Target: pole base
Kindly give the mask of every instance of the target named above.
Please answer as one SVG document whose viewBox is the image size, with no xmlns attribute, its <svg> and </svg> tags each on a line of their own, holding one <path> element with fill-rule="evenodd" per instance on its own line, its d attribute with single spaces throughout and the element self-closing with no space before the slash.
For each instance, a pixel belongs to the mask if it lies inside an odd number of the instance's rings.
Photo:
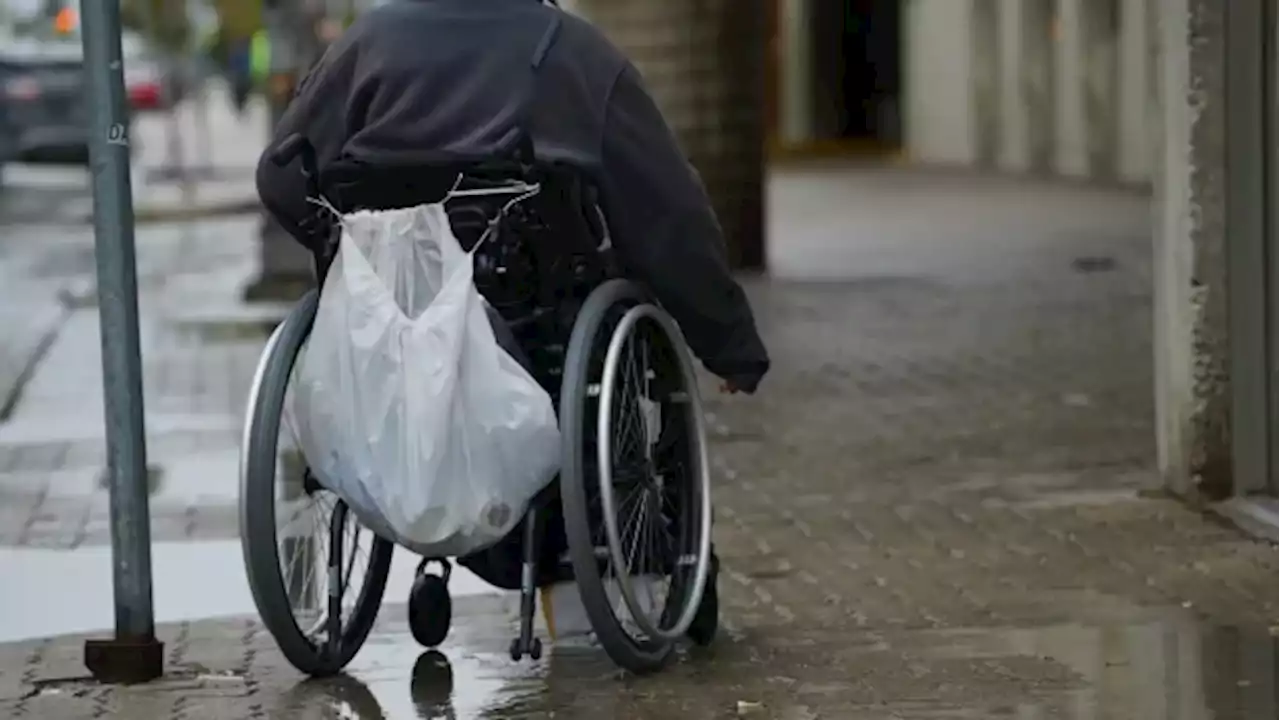
<svg viewBox="0 0 1280 720">
<path fill-rule="evenodd" d="M 97 682 L 112 684 L 133 684 L 147 682 L 161 677 L 163 673 L 164 644 L 154 638 L 144 639 L 124 639 L 117 638 L 108 640 L 86 640 L 84 647 L 84 664 Z"/>
</svg>

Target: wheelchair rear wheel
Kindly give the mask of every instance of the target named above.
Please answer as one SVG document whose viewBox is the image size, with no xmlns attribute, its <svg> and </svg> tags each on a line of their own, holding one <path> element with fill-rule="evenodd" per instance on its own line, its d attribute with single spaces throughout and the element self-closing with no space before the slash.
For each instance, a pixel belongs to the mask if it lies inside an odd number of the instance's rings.
<svg viewBox="0 0 1280 720">
<path fill-rule="evenodd" d="M 393 545 L 361 526 L 342 501 L 318 484 L 307 469 L 290 423 L 288 390 L 300 352 L 310 332 L 319 299 L 314 290 L 300 302 L 269 338 L 252 383 L 242 444 L 240 503 L 240 532 L 248 581 L 262 622 L 275 639 L 286 659 L 300 671 L 315 677 L 340 672 L 367 639 L 379 610 L 392 559 Z"/>
<path fill-rule="evenodd" d="M 563 441 L 561 488 L 569 552 L 585 608 L 600 644 L 619 666 L 639 674 L 661 668 L 695 619 L 709 576 L 711 545 L 710 483 L 702 413 L 693 364 L 678 326 L 637 283 L 612 279 L 593 291 L 578 314 L 568 349 L 561 393 L 560 418 Z"/>
</svg>

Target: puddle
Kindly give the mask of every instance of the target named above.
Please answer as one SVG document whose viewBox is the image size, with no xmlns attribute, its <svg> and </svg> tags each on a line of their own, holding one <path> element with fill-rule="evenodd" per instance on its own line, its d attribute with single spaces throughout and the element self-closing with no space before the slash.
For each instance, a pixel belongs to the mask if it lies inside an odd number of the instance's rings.
<svg viewBox="0 0 1280 720">
<path fill-rule="evenodd" d="M 771 657 L 771 672 L 794 681 L 800 702 L 812 701 L 815 710 L 824 710 L 823 695 L 835 692 L 845 708 L 879 707 L 884 717 L 1109 720 L 1250 720 L 1277 716 L 1277 641 L 1265 627 L 1246 628 L 1211 624 L 1178 607 L 1156 610 L 1129 607 L 1121 612 L 1122 598 L 1112 598 L 1111 620 L 1014 628 L 970 628 L 917 631 L 871 631 L 876 643 L 830 642 L 811 633 L 797 632 L 794 646 Z M 857 667 L 856 680 L 850 681 L 848 667 Z"/>
<path fill-rule="evenodd" d="M 917 631 L 877 628 L 831 636 L 828 629 L 797 624 L 784 633 L 746 631 L 720 642 L 713 656 L 680 660 L 655 678 L 621 680 L 600 651 L 550 648 L 542 661 L 513 663 L 505 653 L 514 603 L 457 568 L 452 589 L 457 598 L 474 591 L 488 597 L 472 597 L 441 650 L 424 652 L 410 638 L 401 612 L 383 614 L 377 629 L 342 676 L 319 681 L 259 675 L 253 701 L 265 717 L 361 720 L 431 720 L 439 718 L 602 717 L 655 720 L 720 716 L 1025 720 L 1248 720 L 1277 717 L 1277 640 L 1269 629 L 1209 625 L 1185 609 L 1137 609 L 1116 597 L 1100 622 L 1014 628 L 968 628 Z M 0 640 L 71 630 L 67 618 L 76 618 L 81 630 L 106 627 L 110 621 L 109 552 L 104 547 L 95 552 L 0 551 L 0 574 L 21 590 L 26 607 L 14 607 L 15 593 L 0 593 Z M 156 608 L 159 622 L 254 612 L 240 563 L 238 542 L 158 545 L 155 552 Z M 241 697 L 246 679 L 215 664 L 178 670 L 165 688 L 195 696 Z M 413 577 L 414 557 L 398 552 L 385 603 L 401 604 Z M 46 692 L 66 693 L 55 683 Z"/>
<path fill-rule="evenodd" d="M 1251 720 L 1276 717 L 1276 642 L 1269 634 L 1199 624 L 1187 614 L 1171 611 L 1116 625 L 929 631 L 896 635 L 845 658 L 858 666 L 858 679 L 849 680 L 849 665 L 794 664 L 777 656 L 769 669 L 737 665 L 735 670 L 714 661 L 667 668 L 676 677 L 651 681 L 712 700 L 729 712 L 749 710 L 758 717 L 871 717 L 1103 720 Z M 342 678 L 298 683 L 279 702 L 306 717 L 336 717 L 358 720 L 537 717 L 609 715 L 590 699 L 603 683 L 614 683 L 611 700 L 631 718 L 670 718 L 672 694 L 638 683 L 620 683 L 596 671 L 603 658 L 595 657 L 587 664 L 569 651 L 553 651 L 541 664 L 515 663 L 464 632 L 437 652 L 423 652 L 400 635 L 375 635 Z M 743 690 L 743 683 L 763 687 L 780 681 L 792 691 L 766 700 Z M 839 713 L 825 705 L 841 696 Z M 746 650 L 731 645 L 722 653 L 732 655 Z M 696 673 L 699 681 L 689 685 L 688 672 Z"/>
<path fill-rule="evenodd" d="M 0 594 L 0 643 L 67 634 L 106 631 L 114 625 L 110 546 L 90 546 L 68 551 L 21 548 L 0 548 L 0 577 L 5 579 L 6 590 Z M 157 624 L 213 618 L 257 615 L 245 575 L 241 546 L 238 540 L 198 542 L 163 542 L 152 544 L 153 597 Z M 405 603 L 414 579 L 418 559 L 406 551 L 396 551 L 384 599 L 385 604 Z M 449 588 L 454 598 L 499 592 L 463 568 L 455 566 Z"/>
<path fill-rule="evenodd" d="M 415 646 L 403 644 L 382 648 L 366 648 L 361 656 L 377 656 L 376 665 L 359 658 L 347 675 L 325 680 L 307 680 L 290 689 L 280 705 L 298 712 L 301 717 L 329 717 L 353 720 L 452 720 L 456 718 L 509 717 L 505 712 L 541 695 L 548 681 L 544 664 L 512 663 L 508 658 L 449 643 L 441 650 L 423 651 Z"/>
</svg>

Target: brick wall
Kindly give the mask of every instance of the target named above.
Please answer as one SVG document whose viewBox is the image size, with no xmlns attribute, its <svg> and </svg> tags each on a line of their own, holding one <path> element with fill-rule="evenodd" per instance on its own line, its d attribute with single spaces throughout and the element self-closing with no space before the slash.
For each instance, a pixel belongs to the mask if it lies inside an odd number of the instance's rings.
<svg viewBox="0 0 1280 720">
<path fill-rule="evenodd" d="M 575 0 L 571 8 L 594 22 L 625 50 L 645 76 L 650 89 L 707 186 L 725 231 L 731 262 L 741 269 L 763 269 L 763 73 L 765 1 L 757 0 Z"/>
</svg>

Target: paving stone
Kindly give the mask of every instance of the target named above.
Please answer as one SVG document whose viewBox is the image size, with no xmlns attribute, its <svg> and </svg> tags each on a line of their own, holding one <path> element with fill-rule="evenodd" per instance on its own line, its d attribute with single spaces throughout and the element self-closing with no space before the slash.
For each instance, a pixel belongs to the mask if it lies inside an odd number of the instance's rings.
<svg viewBox="0 0 1280 720">
<path fill-rule="evenodd" d="M 0 647 L 0 717 L 245 718 L 413 717 L 568 718 L 953 718 L 1076 717 L 1083 706 L 1106 718 L 1165 717 L 1167 707 L 1183 707 L 1187 717 L 1247 719 L 1275 715 L 1276 552 L 1149 490 L 1155 488 L 1146 236 L 1108 237 L 1118 261 L 1108 273 L 1071 273 L 1068 241 L 1001 241 L 990 265 L 932 266 L 931 277 L 850 277 L 819 284 L 774 280 L 748 283 L 775 368 L 755 398 L 706 396 L 716 488 L 717 543 L 725 568 L 721 583 L 726 630 L 713 650 L 691 652 L 655 679 L 622 678 L 597 650 L 557 650 L 541 663 L 513 665 L 504 653 L 512 631 L 510 598 L 480 598 L 457 604 L 453 634 L 443 650 L 454 670 L 457 692 L 424 697 L 399 598 L 388 598 L 373 637 L 343 679 L 302 683 L 256 620 L 240 618 L 163 626 L 171 675 L 163 684 L 118 691 L 76 681 L 41 685 L 36 679 L 81 676 L 75 638 Z M 154 401 L 174 415 L 238 418 L 260 338 L 207 347 L 187 340 L 158 342 L 148 361 Z M 22 542 L 55 546 L 107 542 L 102 503 L 39 495 L 26 485 L 12 495 L 31 506 Z M 153 532 L 157 539 L 235 537 L 234 506 L 212 486 L 207 494 L 183 492 L 154 502 Z M 165 459 L 235 447 L 232 429 L 173 427 L 155 436 L 155 458 Z M 45 465 L 52 449 L 22 445 L 0 448 L 21 455 L 19 465 Z M 77 465 L 82 441 L 59 456 Z"/>
</svg>

